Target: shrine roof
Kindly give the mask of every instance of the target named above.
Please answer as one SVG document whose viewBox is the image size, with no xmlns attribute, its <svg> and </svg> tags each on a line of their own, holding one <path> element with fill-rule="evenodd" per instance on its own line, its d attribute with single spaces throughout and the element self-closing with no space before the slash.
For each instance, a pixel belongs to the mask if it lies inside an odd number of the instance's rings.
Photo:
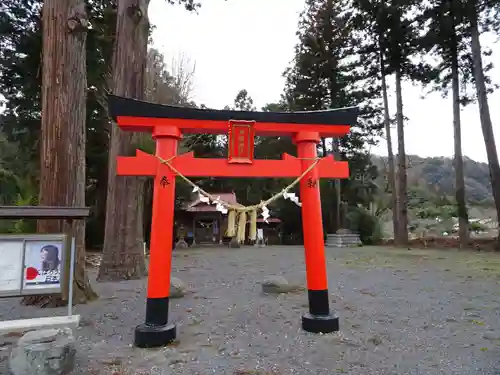
<svg viewBox="0 0 500 375">
<path fill-rule="evenodd" d="M 359 111 L 358 107 L 353 107 L 315 111 L 279 112 L 243 111 L 204 109 L 167 105 L 163 105 L 112 95 L 108 95 L 109 114 L 116 121 L 118 117 L 164 118 L 190 120 L 213 121 L 246 120 L 267 123 L 333 125 L 355 125 Z"/>
</svg>

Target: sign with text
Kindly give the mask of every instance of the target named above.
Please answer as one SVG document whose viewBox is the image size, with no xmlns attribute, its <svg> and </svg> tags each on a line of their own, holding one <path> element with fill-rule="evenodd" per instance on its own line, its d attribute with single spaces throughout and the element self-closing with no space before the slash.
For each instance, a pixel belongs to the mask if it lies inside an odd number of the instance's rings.
<svg viewBox="0 0 500 375">
<path fill-rule="evenodd" d="M 42 294 L 60 293 L 64 270 L 63 266 L 66 242 L 66 236 L 61 234 L 52 234 L 48 235 L 10 235 L 0 236 L 0 296 L 12 296 Z"/>
<path fill-rule="evenodd" d="M 229 120 L 228 141 L 228 163 L 237 163 L 252 164 L 254 157 L 254 121 L 243 121 Z"/>
</svg>

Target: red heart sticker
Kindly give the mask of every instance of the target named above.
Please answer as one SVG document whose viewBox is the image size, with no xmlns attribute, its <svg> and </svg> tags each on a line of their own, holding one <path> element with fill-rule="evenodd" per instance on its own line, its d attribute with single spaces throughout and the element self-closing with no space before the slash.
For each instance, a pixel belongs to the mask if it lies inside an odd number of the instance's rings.
<svg viewBox="0 0 500 375">
<path fill-rule="evenodd" d="M 26 279 L 29 280 L 34 280 L 38 275 L 38 271 L 36 268 L 32 267 L 28 267 L 26 270 Z"/>
</svg>

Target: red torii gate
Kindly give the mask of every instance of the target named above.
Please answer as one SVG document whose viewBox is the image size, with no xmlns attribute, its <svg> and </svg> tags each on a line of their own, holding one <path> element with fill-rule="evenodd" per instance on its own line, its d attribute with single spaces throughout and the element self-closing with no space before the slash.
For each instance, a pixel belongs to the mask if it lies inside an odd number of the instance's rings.
<svg viewBox="0 0 500 375">
<path fill-rule="evenodd" d="M 176 339 L 176 325 L 168 323 L 175 191 L 175 174 L 167 164 L 161 163 L 158 157 L 167 161 L 184 176 L 241 177 L 299 177 L 317 158 L 317 145 L 322 137 L 339 137 L 347 134 L 351 125 L 357 122 L 358 109 L 354 107 L 334 110 L 288 113 L 211 110 L 161 105 L 114 96 L 108 96 L 110 114 L 120 128 L 127 131 L 150 132 L 156 141 L 156 157 L 138 150 L 135 157 L 117 157 L 117 174 L 132 176 L 153 176 L 155 180 L 153 200 L 149 271 L 145 323 L 136 327 L 134 342 L 137 347 L 156 347 L 165 345 Z M 331 155 L 321 159 L 318 163 L 300 182 L 300 199 L 302 203 L 303 226 L 309 307 L 309 313 L 302 316 L 302 326 L 305 331 L 327 333 L 339 330 L 339 318 L 330 313 L 319 185 L 318 178 L 332 178 L 341 179 L 349 177 L 348 162 L 336 161 Z M 185 133 L 229 134 L 228 160 L 219 159 L 195 158 L 192 152 L 177 156 L 178 142 Z M 254 135 L 267 136 L 292 136 L 298 150 L 298 158 L 284 153 L 282 160 L 253 160 Z"/>
</svg>

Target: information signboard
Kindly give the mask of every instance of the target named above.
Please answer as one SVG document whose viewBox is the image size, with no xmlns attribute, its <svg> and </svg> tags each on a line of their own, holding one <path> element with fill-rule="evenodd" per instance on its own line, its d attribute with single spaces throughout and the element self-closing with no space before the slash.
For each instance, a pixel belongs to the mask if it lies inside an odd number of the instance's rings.
<svg viewBox="0 0 500 375">
<path fill-rule="evenodd" d="M 67 241 L 64 234 L 42 234 L 40 235 L 10 235 L 0 236 L 0 296 L 12 296 L 61 293 L 61 285 L 64 279 L 64 265 Z"/>
<path fill-rule="evenodd" d="M 7 295 L 20 294 L 22 287 L 22 280 L 21 276 L 23 272 L 23 257 L 24 241 L 7 240 L 9 241 L 0 241 L 0 296 Z"/>
</svg>

